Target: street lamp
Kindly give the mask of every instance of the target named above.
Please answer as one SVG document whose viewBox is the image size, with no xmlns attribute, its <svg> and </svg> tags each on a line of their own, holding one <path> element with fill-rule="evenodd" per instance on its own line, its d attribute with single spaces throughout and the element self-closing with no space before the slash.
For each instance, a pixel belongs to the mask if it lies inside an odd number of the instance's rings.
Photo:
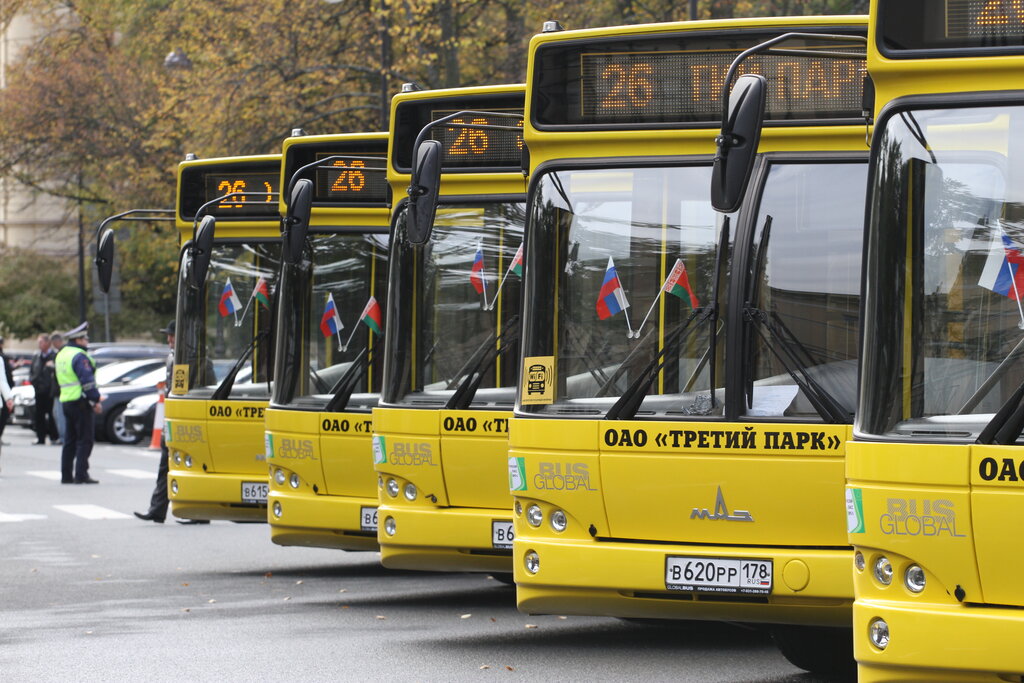
<svg viewBox="0 0 1024 683">
<path fill-rule="evenodd" d="M 192 62 L 182 48 L 177 47 L 165 56 L 163 65 L 166 69 L 173 70 L 190 70 L 193 66 Z"/>
</svg>

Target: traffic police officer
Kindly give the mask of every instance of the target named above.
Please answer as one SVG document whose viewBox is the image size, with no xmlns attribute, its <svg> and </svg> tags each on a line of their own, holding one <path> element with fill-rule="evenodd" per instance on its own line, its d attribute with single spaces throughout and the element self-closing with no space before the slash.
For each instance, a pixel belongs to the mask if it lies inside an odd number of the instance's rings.
<svg viewBox="0 0 1024 683">
<path fill-rule="evenodd" d="M 66 430 L 62 453 L 62 484 L 97 484 L 97 480 L 90 478 L 88 471 L 88 462 L 94 442 L 94 415 L 101 412 L 101 398 L 95 380 L 95 362 L 86 350 L 88 343 L 88 322 L 82 324 L 66 333 L 65 338 L 68 342 L 58 353 L 55 359 L 56 378 L 61 392 L 59 398 L 66 421 Z"/>
</svg>

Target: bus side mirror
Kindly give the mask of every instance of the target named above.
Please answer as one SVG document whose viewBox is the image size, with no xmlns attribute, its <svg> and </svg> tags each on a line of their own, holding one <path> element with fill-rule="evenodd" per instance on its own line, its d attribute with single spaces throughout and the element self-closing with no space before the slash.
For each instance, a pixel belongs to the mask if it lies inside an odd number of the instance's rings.
<svg viewBox="0 0 1024 683">
<path fill-rule="evenodd" d="M 115 239 L 114 230 L 107 228 L 100 237 L 97 246 L 95 261 L 99 280 L 99 287 L 103 293 L 109 293 L 113 270 L 114 250 L 114 243 Z"/>
<path fill-rule="evenodd" d="M 310 221 L 313 193 L 313 181 L 304 178 L 296 181 L 289 199 L 287 214 L 285 220 L 285 232 L 284 236 L 287 248 L 286 261 L 293 265 L 300 261 L 305 244 Z"/>
<path fill-rule="evenodd" d="M 434 140 L 423 140 L 416 150 L 410 186 L 408 190 L 409 198 L 406 226 L 407 241 L 412 244 L 421 245 L 429 241 L 434 220 L 440 186 L 441 166 L 441 142 Z"/>
<path fill-rule="evenodd" d="M 193 287 L 202 288 L 204 284 L 209 267 L 216 225 L 216 218 L 208 215 L 203 218 L 196 232 L 195 239 L 192 246 L 191 261 L 192 267 L 189 272 L 190 283 Z"/>
<path fill-rule="evenodd" d="M 727 111 L 720 134 L 716 138 L 717 150 L 713 166 L 711 196 L 712 205 L 718 212 L 731 213 L 738 209 L 751 174 L 759 142 L 766 104 L 766 81 L 761 75 L 743 75 L 738 78 L 728 99 Z"/>
</svg>

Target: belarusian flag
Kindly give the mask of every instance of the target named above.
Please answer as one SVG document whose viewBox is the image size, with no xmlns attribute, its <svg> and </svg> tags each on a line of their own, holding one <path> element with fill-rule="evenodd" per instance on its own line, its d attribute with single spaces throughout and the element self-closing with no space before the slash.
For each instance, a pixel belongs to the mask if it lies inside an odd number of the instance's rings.
<svg viewBox="0 0 1024 683">
<path fill-rule="evenodd" d="M 686 268 L 682 260 L 677 258 L 673 268 L 666 280 L 663 289 L 667 293 L 674 295 L 683 300 L 688 301 L 693 309 L 699 308 L 700 304 L 690 285 Z"/>
<path fill-rule="evenodd" d="M 270 296 L 268 283 L 261 275 L 257 282 L 252 295 L 258 303 L 264 306 L 265 308 L 270 309 Z"/>
<path fill-rule="evenodd" d="M 360 321 L 368 326 L 371 331 L 375 333 L 379 336 L 382 330 L 382 311 L 375 297 L 371 296 L 366 304 L 360 317 Z"/>
<path fill-rule="evenodd" d="M 509 269 L 521 278 L 523 273 L 523 244 L 521 243 L 510 265 Z"/>
</svg>

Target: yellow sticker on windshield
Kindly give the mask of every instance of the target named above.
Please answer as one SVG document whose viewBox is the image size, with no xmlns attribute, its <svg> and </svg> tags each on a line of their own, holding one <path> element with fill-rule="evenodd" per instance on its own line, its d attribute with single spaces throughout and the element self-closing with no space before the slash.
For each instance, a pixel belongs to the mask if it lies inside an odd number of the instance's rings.
<svg viewBox="0 0 1024 683">
<path fill-rule="evenodd" d="M 521 393 L 521 404 L 526 405 L 553 404 L 554 399 L 554 385 L 555 381 L 554 368 L 554 356 L 545 356 L 541 357 L 528 357 L 524 359 Z"/>
<path fill-rule="evenodd" d="M 189 376 L 189 366 L 186 364 L 174 364 L 173 369 L 171 395 L 183 395 L 187 393 Z"/>
</svg>

